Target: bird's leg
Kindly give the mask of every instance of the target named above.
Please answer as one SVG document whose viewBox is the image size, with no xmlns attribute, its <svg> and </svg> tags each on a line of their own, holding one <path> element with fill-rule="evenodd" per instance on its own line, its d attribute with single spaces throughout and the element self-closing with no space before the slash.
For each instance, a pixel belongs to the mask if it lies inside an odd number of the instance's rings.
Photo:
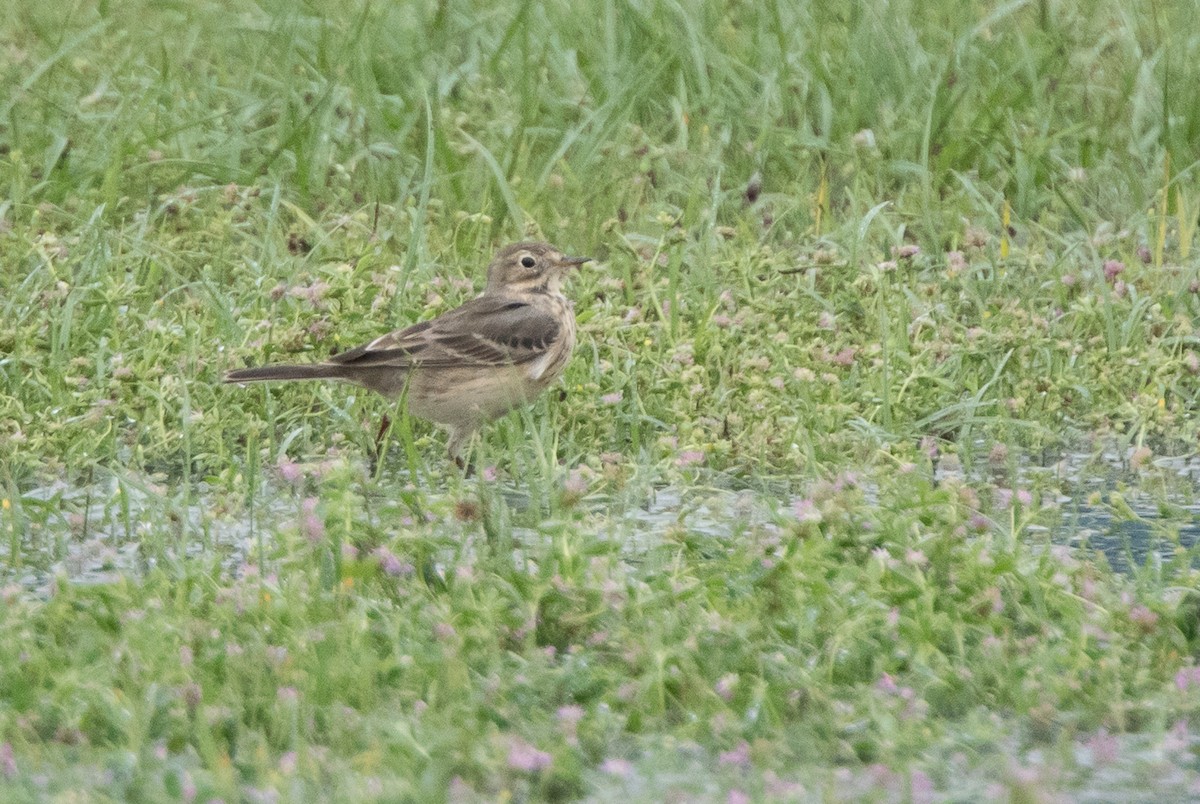
<svg viewBox="0 0 1200 804">
<path fill-rule="evenodd" d="M 382 443 L 391 425 L 391 419 L 385 412 L 381 418 L 380 425 L 375 440 L 375 451 L 378 456 Z"/>
<path fill-rule="evenodd" d="M 466 477 L 472 476 L 474 472 L 473 462 L 463 458 L 464 447 L 467 446 L 474 432 L 473 429 L 455 426 L 450 428 L 447 448 L 449 456 Z"/>
<path fill-rule="evenodd" d="M 391 425 L 391 420 L 385 412 L 382 417 L 378 431 L 373 442 L 373 448 L 370 457 L 370 471 L 372 475 L 377 475 L 380 469 L 384 455 L 385 439 Z"/>
</svg>

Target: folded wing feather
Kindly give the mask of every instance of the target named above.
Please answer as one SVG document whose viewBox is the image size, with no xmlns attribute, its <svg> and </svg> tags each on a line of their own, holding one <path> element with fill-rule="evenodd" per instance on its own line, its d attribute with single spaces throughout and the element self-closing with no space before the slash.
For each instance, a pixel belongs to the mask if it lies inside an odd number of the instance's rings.
<svg viewBox="0 0 1200 804">
<path fill-rule="evenodd" d="M 418 323 L 409 328 L 385 335 L 367 344 L 333 356 L 328 362 L 345 365 L 368 366 L 388 366 L 397 368 L 476 365 L 483 366 L 518 365 L 541 358 L 559 335 L 560 326 L 552 314 L 523 301 L 506 297 L 486 296 L 469 302 L 435 320 Z"/>
</svg>

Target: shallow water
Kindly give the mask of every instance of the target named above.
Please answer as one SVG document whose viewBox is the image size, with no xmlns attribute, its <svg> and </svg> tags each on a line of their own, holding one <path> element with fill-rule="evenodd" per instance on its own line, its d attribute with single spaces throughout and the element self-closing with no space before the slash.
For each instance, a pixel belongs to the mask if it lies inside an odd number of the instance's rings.
<svg viewBox="0 0 1200 804">
<path fill-rule="evenodd" d="M 1042 506 L 1058 512 L 1058 517 L 1028 528 L 1032 532 L 1046 533 L 1051 543 L 1071 547 L 1083 557 L 1103 558 L 1114 571 L 1127 574 L 1144 567 L 1157 568 L 1181 551 L 1194 551 L 1200 541 L 1200 456 L 1158 457 L 1140 472 L 1131 466 L 1129 455 L 1110 449 L 1096 456 L 1090 453 L 1069 453 L 1054 461 L 1035 461 L 1028 455 L 1019 456 L 1014 479 L 1005 471 L 995 472 L 983 469 L 967 473 L 955 464 L 948 469 L 940 467 L 936 474 L 939 480 L 990 481 L 997 486 L 1033 487 L 1040 481 L 1060 490 L 1052 499 L 1042 499 Z M 1193 565 L 1199 565 L 1198 556 L 1192 556 Z"/>
<path fill-rule="evenodd" d="M 1109 509 L 1075 504 L 1064 510 L 1063 523 L 1060 530 L 1054 534 L 1054 541 L 1084 551 L 1101 554 L 1115 571 L 1127 574 L 1145 566 L 1156 567 L 1171 559 L 1177 550 L 1192 551 L 1200 544 L 1200 506 L 1184 506 L 1191 520 L 1186 524 L 1176 523 L 1170 528 L 1178 539 L 1164 532 L 1157 508 L 1150 504 L 1130 504 L 1138 519 L 1116 519 Z M 1192 557 L 1193 564 L 1199 565 L 1196 555 Z"/>
<path fill-rule="evenodd" d="M 6 546 L 0 538 L 0 571 L 6 584 L 16 583 L 36 593 L 45 594 L 60 577 L 74 583 L 100 584 L 142 574 L 158 561 L 146 548 L 148 541 L 163 545 L 160 555 L 170 560 L 202 556 L 218 560 L 232 572 L 259 546 L 258 533 L 251 523 L 218 515 L 217 497 L 203 485 L 191 493 L 169 490 L 146 477 L 111 478 L 83 487 L 57 482 L 23 494 L 20 505 L 26 510 L 24 534 L 14 539 L 11 526 Z M 272 508 L 281 509 L 286 498 L 276 495 Z"/>
<path fill-rule="evenodd" d="M 20 501 L 29 524 L 19 539 L 10 525 L 6 546 L 0 533 L 0 571 L 6 584 L 18 584 L 35 593 L 45 593 L 56 577 L 79 583 L 105 583 L 144 572 L 157 561 L 203 557 L 218 562 L 231 573 L 258 556 L 276 528 L 294 526 L 299 502 L 293 488 L 261 486 L 254 521 L 223 512 L 222 494 L 201 483 L 191 490 L 172 489 L 147 477 L 110 478 L 85 487 L 56 483 L 27 492 Z M 1118 456 L 1105 457 L 1099 472 L 1094 459 L 1070 455 L 1050 467 L 1029 465 L 1020 469 L 1023 476 L 1052 472 L 1066 491 L 1047 503 L 1051 515 L 1039 519 L 1050 524 L 1028 525 L 1028 532 L 1078 551 L 1080 557 L 1101 558 L 1121 574 L 1159 566 L 1181 551 L 1200 552 L 1200 459 L 1180 459 L 1158 466 L 1179 481 L 1172 493 L 1151 493 L 1129 485 L 1130 474 Z M 597 525 L 597 536 L 619 539 L 635 551 L 651 547 L 672 531 L 735 539 L 749 530 L 791 521 L 797 497 L 787 492 L 721 488 L 716 476 L 708 485 L 659 487 L 629 498 L 586 497 L 581 503 Z M 511 507 L 520 509 L 527 500 L 515 486 L 502 492 Z M 966 479 L 960 470 L 940 468 L 937 480 Z M 868 505 L 876 497 L 869 484 L 862 489 Z M 517 529 L 518 541 L 538 536 Z M 1111 504 L 1117 493 L 1125 505 Z"/>
<path fill-rule="evenodd" d="M 762 800 L 847 802 L 976 801 L 1068 801 L 1095 804 L 1200 801 L 1200 736 L 1174 728 L 1164 736 L 1103 733 L 1079 736 L 1068 751 L 1020 750 L 1014 738 L 1008 750 L 988 755 L 959 754 L 926 758 L 925 769 L 898 772 L 884 766 L 796 768 L 795 775 L 756 774 L 741 767 L 731 768 L 693 744 L 677 743 L 642 745 L 635 763 L 612 763 L 591 773 L 587 802 L 666 801 L 722 802 L 736 799 L 727 789 L 759 794 Z M 1069 790 L 1069 798 L 1051 798 L 1050 793 Z"/>
</svg>

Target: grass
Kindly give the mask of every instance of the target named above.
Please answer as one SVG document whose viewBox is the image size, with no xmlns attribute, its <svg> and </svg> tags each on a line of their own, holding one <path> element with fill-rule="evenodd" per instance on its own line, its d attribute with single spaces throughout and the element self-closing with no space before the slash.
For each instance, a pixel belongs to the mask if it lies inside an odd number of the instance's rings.
<svg viewBox="0 0 1200 804">
<path fill-rule="evenodd" d="M 516 800 L 613 799 L 1041 800 L 1057 795 L 1196 795 L 1198 638 L 1194 526 L 1200 264 L 1193 246 L 1200 207 L 1197 11 L 1192 3 L 1059 2 L 751 4 L 606 1 L 585 14 L 569 3 L 77 3 L 55 0 L 0 16 L 0 363 L 0 679 L 0 784 L 6 800 Z M 494 247 L 531 235 L 598 258 L 573 284 L 581 341 L 561 389 L 484 431 L 478 477 L 465 479 L 443 463 L 444 436 L 382 401 L 341 385 L 236 389 L 219 384 L 223 371 L 255 361 L 316 359 L 469 299 Z M 1087 545 L 1069 550 L 1074 506 L 1144 525 L 1173 550 L 1120 574 Z M 374 438 L 384 414 L 395 421 L 381 453 Z"/>
</svg>

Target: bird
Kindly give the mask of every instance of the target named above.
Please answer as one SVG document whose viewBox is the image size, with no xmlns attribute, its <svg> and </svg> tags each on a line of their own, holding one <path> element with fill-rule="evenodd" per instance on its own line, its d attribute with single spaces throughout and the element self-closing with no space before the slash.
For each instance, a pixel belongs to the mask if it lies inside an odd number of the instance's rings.
<svg viewBox="0 0 1200 804">
<path fill-rule="evenodd" d="M 563 374 L 576 342 L 576 324 L 572 302 L 562 292 L 567 272 L 591 260 L 587 257 L 569 256 L 549 243 L 526 241 L 501 247 L 488 266 L 486 287 L 479 296 L 437 317 L 389 333 L 318 363 L 265 365 L 229 371 L 223 379 L 227 383 L 329 379 L 348 381 L 393 399 L 405 394 L 409 413 L 448 429 L 447 453 L 459 467 L 464 467 L 463 451 L 479 428 L 513 409 L 529 403 Z"/>
</svg>

